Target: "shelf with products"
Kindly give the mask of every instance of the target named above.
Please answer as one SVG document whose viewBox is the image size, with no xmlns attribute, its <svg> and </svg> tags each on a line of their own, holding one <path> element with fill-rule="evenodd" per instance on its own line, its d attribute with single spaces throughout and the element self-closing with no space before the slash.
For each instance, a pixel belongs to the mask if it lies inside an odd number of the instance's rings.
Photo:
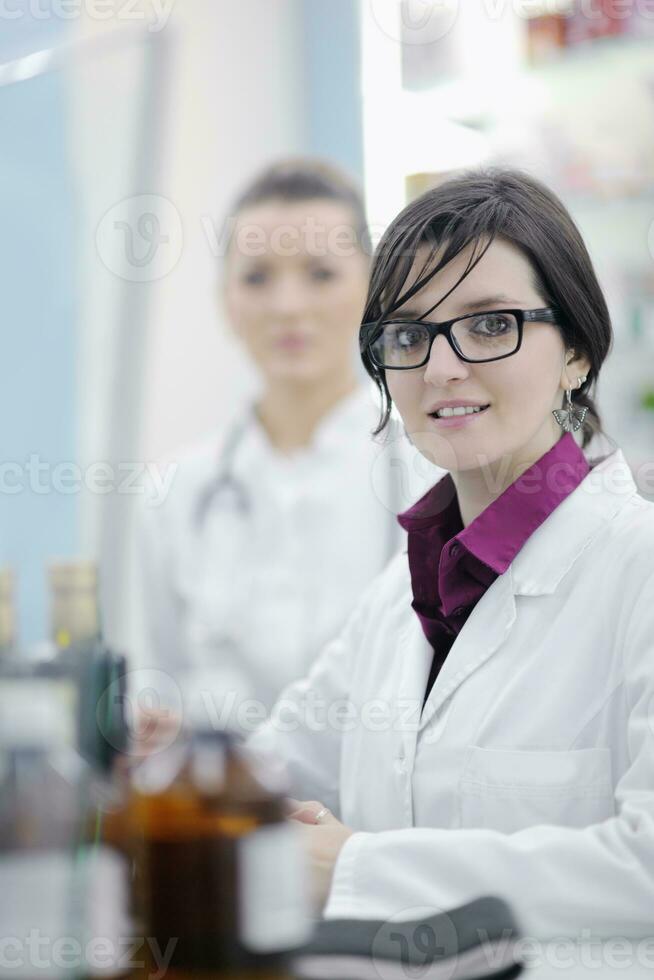
<svg viewBox="0 0 654 980">
<path fill-rule="evenodd" d="M 594 250 L 611 251 L 621 264 L 649 264 L 654 240 L 654 137 L 654 15 L 651 38 L 626 35 L 599 38 L 563 48 L 555 57 L 536 65 L 527 63 L 527 19 L 508 10 L 503 17 L 491 17 L 472 5 L 461 8 L 453 27 L 432 43 L 384 46 L 384 58 L 391 56 L 392 69 L 385 70 L 383 93 L 376 74 L 364 94 L 368 165 L 365 183 L 372 212 L 386 222 L 405 200 L 452 170 L 484 164 L 507 165 L 526 169 L 552 187 L 570 208 Z M 372 23 L 369 35 L 381 46 L 378 24 Z M 380 51 L 367 68 L 381 66 Z M 389 141 L 389 118 L 393 120 L 393 138 Z"/>
<path fill-rule="evenodd" d="M 476 67 L 462 57 L 449 57 L 448 73 L 435 72 L 430 84 L 424 70 L 421 88 L 402 86 L 398 103 L 414 117 L 420 110 L 424 117 L 447 119 L 480 132 L 491 131 L 505 120 L 518 116 L 560 111 L 577 119 L 584 130 L 592 125 L 600 130 L 613 119 L 621 121 L 620 136 L 628 141 L 651 131 L 654 114 L 654 39 L 625 36 L 598 39 L 562 49 L 553 56 L 536 64 L 529 63 L 527 53 L 526 24 L 521 22 L 510 36 L 503 38 L 495 60 L 490 43 L 487 52 L 480 52 Z M 406 57 L 416 57 L 410 49 Z M 636 118 L 632 117 L 632 108 L 636 108 Z M 432 61 L 437 61 L 435 49 Z"/>
<path fill-rule="evenodd" d="M 453 124 L 470 137 L 461 141 L 460 166 L 486 162 L 507 162 L 531 170 L 553 185 L 574 207 L 586 212 L 612 201 L 611 207 L 626 209 L 643 204 L 648 211 L 654 198 L 654 43 L 621 39 L 600 44 L 595 42 L 544 66 L 519 66 L 498 76 L 485 88 L 471 78 L 461 77 L 422 92 L 404 91 L 401 98 L 405 143 L 412 152 L 414 172 L 447 169 L 454 154 L 427 140 L 419 120 L 432 119 L 431 127 Z"/>
<path fill-rule="evenodd" d="M 514 98 L 521 98 L 521 91 L 515 88 L 516 82 L 528 84 L 539 83 L 565 87 L 570 99 L 570 85 L 611 84 L 619 89 L 624 79 L 648 75 L 654 83 L 654 8 L 650 35 L 623 34 L 598 38 L 551 49 L 534 60 L 530 55 L 529 38 L 530 26 L 540 18 L 515 18 L 511 29 L 506 25 L 501 32 L 495 24 L 486 46 L 473 57 L 467 54 L 471 35 L 443 39 L 437 44 L 405 47 L 402 52 L 401 84 L 403 99 L 422 98 L 447 111 L 466 118 L 458 121 L 479 121 L 480 116 L 501 114 L 506 106 L 493 104 L 493 97 L 503 89 Z"/>
<path fill-rule="evenodd" d="M 654 8 L 649 14 L 643 9 L 624 10 L 622 17 L 618 11 L 602 20 L 591 16 L 584 16 L 581 11 L 574 13 L 553 13 L 537 16 L 528 16 L 525 20 L 525 48 L 528 61 L 535 65 L 552 60 L 591 56 L 617 48 L 647 43 L 654 40 Z"/>
</svg>

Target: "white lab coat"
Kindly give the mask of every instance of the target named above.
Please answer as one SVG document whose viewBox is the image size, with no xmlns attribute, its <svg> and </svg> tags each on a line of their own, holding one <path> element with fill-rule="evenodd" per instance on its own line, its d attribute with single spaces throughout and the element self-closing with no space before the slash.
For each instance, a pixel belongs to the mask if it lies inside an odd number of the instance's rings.
<svg viewBox="0 0 654 980">
<path fill-rule="evenodd" d="M 641 498 L 620 450 L 602 460 L 534 533 L 477 604 L 452 647 L 420 716 L 432 654 L 413 610 L 407 555 L 399 554 L 367 592 L 339 637 L 326 647 L 306 679 L 285 691 L 269 722 L 251 740 L 253 749 L 285 761 L 293 797 L 324 801 L 353 831 L 337 861 L 326 917 L 411 917 L 420 906 L 442 911 L 487 893 L 501 896 L 512 905 L 528 937 L 580 936 L 585 929 L 609 936 L 651 936 L 654 905 L 654 505 Z"/>
<path fill-rule="evenodd" d="M 404 535 L 395 513 L 411 504 L 445 472 L 426 463 L 398 426 L 381 442 L 370 437 L 379 416 L 378 403 L 369 387 L 362 387 L 339 403 L 320 424 L 309 447 L 286 456 L 273 449 L 253 412 L 247 416 L 226 465 L 230 482 L 218 492 L 212 489 L 224 462 L 219 441 L 215 438 L 183 455 L 170 492 L 163 504 L 145 512 L 141 552 L 146 644 L 143 655 L 134 659 L 134 667 L 150 667 L 174 681 L 159 693 L 162 700 L 171 702 L 201 690 L 208 699 L 209 719 L 249 734 L 269 711 L 283 687 L 304 675 L 326 642 L 339 632 L 363 591 L 403 543 Z M 158 688 L 156 675 L 138 672 L 140 687 Z"/>
</svg>

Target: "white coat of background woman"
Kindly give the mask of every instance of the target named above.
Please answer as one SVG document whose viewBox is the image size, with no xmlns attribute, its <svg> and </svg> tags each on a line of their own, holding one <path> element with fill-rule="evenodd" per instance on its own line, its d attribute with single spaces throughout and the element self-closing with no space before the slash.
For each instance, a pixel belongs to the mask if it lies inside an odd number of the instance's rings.
<svg viewBox="0 0 654 980">
<path fill-rule="evenodd" d="M 250 731 L 264 718 L 282 688 L 307 672 L 324 643 L 340 629 L 362 592 L 400 546 L 403 536 L 394 516 L 432 482 L 438 470 L 426 463 L 398 430 L 386 443 L 371 439 L 377 414 L 371 385 L 362 382 L 355 340 L 366 292 L 370 265 L 364 207 L 358 191 L 338 169 L 323 162 L 298 159 L 273 163 L 243 190 L 230 214 L 231 236 L 222 271 L 222 299 L 229 323 L 257 369 L 262 384 L 254 403 L 227 408 L 230 419 L 225 438 L 212 437 L 182 454 L 172 488 L 163 505 L 147 512 L 142 552 L 148 656 L 138 663 L 168 675 L 185 697 L 192 688 L 212 700 L 222 722 L 239 731 Z"/>
</svg>

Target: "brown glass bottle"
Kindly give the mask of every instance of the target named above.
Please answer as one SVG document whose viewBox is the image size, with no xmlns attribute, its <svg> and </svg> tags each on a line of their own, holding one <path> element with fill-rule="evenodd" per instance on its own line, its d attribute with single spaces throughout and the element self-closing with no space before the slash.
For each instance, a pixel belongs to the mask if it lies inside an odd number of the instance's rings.
<svg viewBox="0 0 654 980">
<path fill-rule="evenodd" d="M 145 762 L 139 774 L 140 786 L 133 798 L 133 817 L 143 832 L 142 874 L 147 936 L 155 942 L 148 944 L 145 975 L 161 974 L 162 964 L 155 961 L 155 951 L 166 951 L 166 980 L 246 978 L 271 979 L 289 976 L 287 953 L 306 940 L 307 926 L 304 909 L 302 856 L 296 831 L 284 818 L 283 797 L 261 785 L 243 752 L 226 732 L 195 732 L 183 746 L 179 743 Z"/>
</svg>

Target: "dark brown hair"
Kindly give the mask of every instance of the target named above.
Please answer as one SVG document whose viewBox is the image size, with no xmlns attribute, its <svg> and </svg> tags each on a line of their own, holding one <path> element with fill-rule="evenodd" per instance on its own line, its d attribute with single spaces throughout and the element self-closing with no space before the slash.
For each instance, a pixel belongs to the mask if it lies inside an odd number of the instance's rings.
<svg viewBox="0 0 654 980">
<path fill-rule="evenodd" d="M 410 203 L 388 227 L 375 252 L 363 322 L 375 322 L 393 313 L 467 246 L 473 245 L 473 256 L 457 284 L 467 275 L 494 239 L 504 239 L 519 249 L 529 261 L 534 273 L 534 283 L 546 306 L 556 306 L 560 312 L 559 329 L 566 346 L 591 360 L 591 370 L 581 388 L 572 392 L 573 403 L 588 408 L 583 430 L 584 449 L 596 433 L 603 433 L 601 420 L 591 393 L 595 388 L 599 371 L 611 347 L 613 334 L 608 309 L 585 245 L 577 227 L 559 198 L 538 180 L 522 171 L 500 167 L 461 172 Z M 366 370 L 378 386 L 382 397 L 382 413 L 376 433 L 381 432 L 390 418 L 391 402 L 384 371 L 375 366 L 366 348 L 361 354 Z M 409 289 L 404 288 L 419 247 L 426 245 L 431 249 L 418 278 Z M 437 261 L 435 255 L 441 248 L 443 252 Z"/>
<path fill-rule="evenodd" d="M 331 200 L 344 204 L 351 210 L 353 218 L 353 230 L 356 242 L 361 251 L 370 256 L 369 233 L 362 193 L 345 172 L 333 164 L 321 159 L 298 157 L 282 159 L 273 163 L 260 172 L 235 200 L 232 213 L 237 214 L 249 207 L 272 200 L 288 202 L 301 202 L 313 200 Z"/>
</svg>

